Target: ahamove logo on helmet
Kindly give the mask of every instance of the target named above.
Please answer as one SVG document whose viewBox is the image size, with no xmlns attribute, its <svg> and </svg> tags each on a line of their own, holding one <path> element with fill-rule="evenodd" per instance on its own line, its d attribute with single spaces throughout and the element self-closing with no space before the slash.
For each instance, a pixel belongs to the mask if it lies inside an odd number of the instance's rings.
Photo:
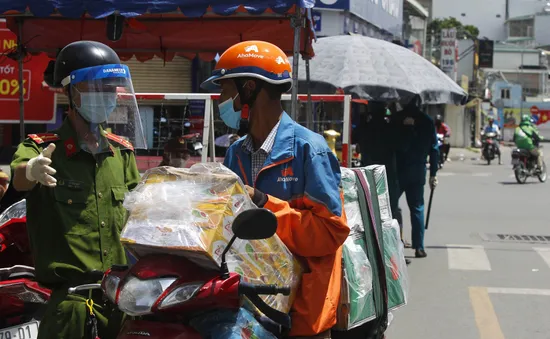
<svg viewBox="0 0 550 339">
<path fill-rule="evenodd" d="M 257 58 L 262 59 L 265 57 L 264 56 L 259 54 L 255 54 L 255 53 L 259 53 L 259 49 L 257 45 L 251 45 L 244 47 L 244 49 L 245 53 L 239 53 L 237 57 L 240 58 Z"/>
<path fill-rule="evenodd" d="M 265 57 L 262 55 L 251 53 L 240 53 L 238 56 L 238 58 L 257 58 L 262 59 Z"/>
</svg>

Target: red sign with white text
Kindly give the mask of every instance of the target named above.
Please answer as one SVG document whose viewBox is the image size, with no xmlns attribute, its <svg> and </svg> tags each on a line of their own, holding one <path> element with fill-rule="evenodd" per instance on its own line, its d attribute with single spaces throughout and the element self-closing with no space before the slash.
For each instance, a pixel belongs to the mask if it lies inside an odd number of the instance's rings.
<svg viewBox="0 0 550 339">
<path fill-rule="evenodd" d="M 56 115 L 55 98 L 55 93 L 46 88 L 42 85 L 43 79 L 43 74 L 50 60 L 45 54 L 35 56 L 31 55 L 25 57 L 23 73 L 24 115 L 26 123 L 54 123 Z M 18 62 L 9 58 L 6 56 L 10 51 L 14 51 L 17 46 L 17 39 L 16 35 L 5 27 L 5 22 L 0 22 L 0 54 L 3 56 L 0 59 L 0 123 L 19 123 L 20 119 L 19 98 L 20 94 Z"/>
</svg>

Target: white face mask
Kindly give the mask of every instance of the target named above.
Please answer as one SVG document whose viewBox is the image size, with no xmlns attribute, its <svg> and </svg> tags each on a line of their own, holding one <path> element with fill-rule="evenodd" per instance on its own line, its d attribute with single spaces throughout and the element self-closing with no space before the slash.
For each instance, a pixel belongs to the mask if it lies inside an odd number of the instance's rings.
<svg viewBox="0 0 550 339">
<path fill-rule="evenodd" d="M 171 158 L 169 162 L 169 166 L 177 168 L 185 168 L 186 162 L 188 162 L 184 159 L 180 158 Z"/>
</svg>

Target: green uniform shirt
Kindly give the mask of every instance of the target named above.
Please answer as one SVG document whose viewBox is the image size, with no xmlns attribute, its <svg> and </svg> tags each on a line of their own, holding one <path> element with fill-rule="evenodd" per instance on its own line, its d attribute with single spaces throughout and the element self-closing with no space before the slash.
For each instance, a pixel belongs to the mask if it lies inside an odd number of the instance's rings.
<svg viewBox="0 0 550 339">
<path fill-rule="evenodd" d="M 61 283 L 85 283 L 87 279 L 84 274 L 92 270 L 106 270 L 114 264 L 126 264 L 126 256 L 120 241 L 120 233 L 126 219 L 126 211 L 122 205 L 126 193 L 138 184 L 140 177 L 132 147 L 129 143 L 119 137 L 109 135 L 110 152 L 102 153 L 95 156 L 80 149 L 76 133 L 67 118 L 60 129 L 51 134 L 32 135 L 19 145 L 11 164 L 12 172 L 19 165 L 38 155 L 51 142 L 57 144 L 51 158 L 52 162 L 51 166 L 56 170 L 57 187 L 50 188 L 37 184 L 29 193 L 27 199 L 27 227 L 34 259 L 37 279 L 41 284 L 54 286 Z"/>
<path fill-rule="evenodd" d="M 534 139 L 541 139 L 536 128 L 529 123 L 523 123 L 515 129 L 514 140 L 517 148 L 522 149 L 528 150 L 532 150 L 536 148 L 535 144 Z"/>
</svg>

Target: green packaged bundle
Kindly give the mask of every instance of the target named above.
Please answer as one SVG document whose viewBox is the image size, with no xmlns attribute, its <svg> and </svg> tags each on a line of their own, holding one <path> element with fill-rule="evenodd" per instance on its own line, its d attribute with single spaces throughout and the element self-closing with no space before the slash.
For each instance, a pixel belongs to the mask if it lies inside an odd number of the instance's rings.
<svg viewBox="0 0 550 339">
<path fill-rule="evenodd" d="M 343 249 L 343 270 L 340 302 L 338 306 L 338 316 L 336 328 L 342 330 L 348 330 L 354 328 L 374 319 L 376 316 L 373 292 L 373 271 L 367 253 L 367 248 L 364 231 L 363 218 L 358 200 L 358 192 L 356 184 L 356 177 L 354 172 L 346 168 L 342 168 L 342 182 L 344 193 L 344 204 L 347 220 L 351 230 L 350 234 L 344 244 Z"/>
<path fill-rule="evenodd" d="M 404 248 L 400 238 L 400 230 L 398 222 L 394 219 L 383 223 L 382 232 L 383 230 L 384 252 L 384 264 L 386 272 L 386 278 L 388 294 L 388 310 L 395 310 L 407 304 L 408 287 L 409 281 L 407 268 L 404 256 Z"/>
<path fill-rule="evenodd" d="M 372 165 L 364 168 L 365 173 L 372 179 L 376 188 L 376 193 L 378 197 L 379 212 L 380 216 L 382 222 L 391 221 L 393 217 L 392 215 L 389 192 L 389 187 L 387 178 L 386 167 L 383 165 Z"/>
</svg>

